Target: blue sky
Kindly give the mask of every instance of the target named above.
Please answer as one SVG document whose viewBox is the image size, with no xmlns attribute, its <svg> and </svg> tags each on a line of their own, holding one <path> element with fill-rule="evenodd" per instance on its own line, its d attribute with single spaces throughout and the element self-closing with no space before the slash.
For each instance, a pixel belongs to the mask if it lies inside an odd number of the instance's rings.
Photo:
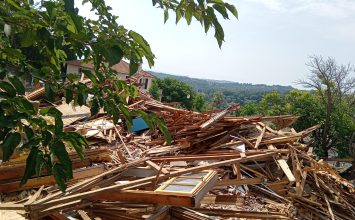
<svg viewBox="0 0 355 220">
<path fill-rule="evenodd" d="M 175 25 L 175 15 L 170 12 L 170 18 L 165 25 L 163 19 L 163 11 L 152 6 L 151 0 L 105 0 L 113 9 L 112 13 L 119 16 L 118 23 L 143 35 L 150 44 L 154 53 L 157 57 L 155 65 L 151 70 L 179 75 L 183 75 L 192 77 L 225 80 L 248 83 L 276 84 L 297 86 L 295 82 L 306 77 L 309 72 L 308 68 L 305 64 L 310 55 L 332 56 L 340 63 L 350 63 L 355 64 L 355 0 L 229 0 L 237 7 L 239 14 L 239 20 L 233 19 L 221 22 L 225 32 L 225 42 L 220 50 L 211 30 L 206 36 L 199 23 L 193 22 L 189 27 L 184 20 Z M 88 10 L 80 4 L 76 5 L 84 16 L 89 15 Z M 149 68 L 145 65 L 145 69 Z"/>
</svg>

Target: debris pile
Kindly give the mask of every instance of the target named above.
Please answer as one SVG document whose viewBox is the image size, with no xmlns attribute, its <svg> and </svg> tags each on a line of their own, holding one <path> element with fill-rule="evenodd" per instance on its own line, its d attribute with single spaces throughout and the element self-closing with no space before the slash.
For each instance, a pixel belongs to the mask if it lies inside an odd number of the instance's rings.
<svg viewBox="0 0 355 220">
<path fill-rule="evenodd" d="M 74 178 L 70 181 L 65 193 L 61 192 L 55 184 L 54 178 L 43 173 L 40 177 L 33 176 L 24 186 L 20 187 L 19 182 L 24 172 L 26 155 L 22 155 L 0 165 L 0 190 L 1 194 L 0 217 L 7 219 L 184 219 L 344 219 L 351 220 L 355 218 L 355 189 L 353 185 L 338 175 L 332 166 L 321 160 L 317 161 L 312 152 L 312 146 L 304 140 L 317 126 L 298 132 L 289 128 L 298 117 L 290 115 L 267 117 L 234 117 L 229 114 L 239 109 L 239 105 L 233 105 L 223 110 L 200 113 L 183 110 L 154 100 L 142 93 L 138 98 L 129 100 L 129 108 L 140 110 L 158 115 L 164 118 L 172 137 L 172 142 L 169 146 L 160 131 L 150 131 L 142 118 L 133 119 L 133 126 L 129 131 L 123 118 L 116 126 L 104 112 L 90 117 L 90 110 L 85 107 L 77 109 L 60 101 L 56 103 L 58 108 L 63 114 L 65 129 L 81 133 L 88 139 L 90 146 L 85 152 L 85 158 L 82 162 L 75 153 L 69 153 L 73 162 Z M 44 93 L 44 88 L 27 95 L 30 100 L 39 100 Z"/>
</svg>

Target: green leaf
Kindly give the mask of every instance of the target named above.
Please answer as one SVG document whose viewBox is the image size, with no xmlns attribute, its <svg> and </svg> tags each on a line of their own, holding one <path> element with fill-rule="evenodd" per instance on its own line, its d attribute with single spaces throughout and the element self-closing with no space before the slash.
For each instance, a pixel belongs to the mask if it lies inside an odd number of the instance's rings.
<svg viewBox="0 0 355 220">
<path fill-rule="evenodd" d="M 35 173 L 37 176 L 41 175 L 42 168 L 44 164 L 44 156 L 43 152 L 39 151 L 36 156 L 35 172 Z"/>
<path fill-rule="evenodd" d="M 166 140 L 168 144 L 171 144 L 172 138 L 167 126 L 166 125 L 166 124 L 163 118 L 160 118 L 158 116 L 156 122 L 159 129 L 164 135 Z"/>
<path fill-rule="evenodd" d="M 126 120 L 127 126 L 129 130 L 130 130 L 130 129 L 132 125 L 132 120 L 131 115 L 127 108 L 124 105 L 120 104 L 119 103 L 119 108 L 120 110 L 123 114 Z"/>
<path fill-rule="evenodd" d="M 192 20 L 192 10 L 189 6 L 186 10 L 185 17 L 188 25 L 190 25 Z"/>
<path fill-rule="evenodd" d="M 204 4 L 205 0 L 198 0 L 198 2 L 200 6 L 204 6 Z"/>
<path fill-rule="evenodd" d="M 66 11 L 70 13 L 74 13 L 75 12 L 74 9 L 74 0 L 64 0 L 65 10 Z"/>
<path fill-rule="evenodd" d="M 55 86 L 49 83 L 46 83 L 45 86 L 45 91 L 46 97 L 47 97 L 49 101 L 54 101 L 56 94 L 56 88 L 54 87 Z"/>
<path fill-rule="evenodd" d="M 213 23 L 215 28 L 215 37 L 217 40 L 219 46 L 221 49 L 222 44 L 224 40 L 224 32 L 222 27 L 218 21 L 217 21 Z"/>
<path fill-rule="evenodd" d="M 55 130 L 56 134 L 58 134 L 62 133 L 63 129 L 62 113 L 57 109 L 54 107 L 49 108 L 41 109 L 41 114 L 44 115 L 49 115 L 55 118 Z"/>
<path fill-rule="evenodd" d="M 205 32 L 206 33 L 207 33 L 211 25 L 211 19 L 210 18 L 205 16 L 206 17 L 203 17 L 204 26 Z"/>
<path fill-rule="evenodd" d="M 238 19 L 238 12 L 235 6 L 231 4 L 227 3 L 225 3 L 226 8 Z"/>
<path fill-rule="evenodd" d="M 228 15 L 226 8 L 223 6 L 218 4 L 214 4 L 213 7 L 215 9 L 222 15 L 224 19 L 228 19 L 229 18 Z"/>
<path fill-rule="evenodd" d="M 74 81 L 78 81 L 80 79 L 78 75 L 71 73 L 67 73 L 66 75 L 69 81 L 74 82 Z"/>
<path fill-rule="evenodd" d="M 180 10 L 176 10 L 176 20 L 175 22 L 177 25 L 180 20 L 182 16 L 182 14 Z"/>
<path fill-rule="evenodd" d="M 72 165 L 72 163 L 68 153 L 63 142 L 61 141 L 56 141 L 56 142 L 52 144 L 51 149 L 52 153 L 57 157 L 59 161 L 62 166 L 63 171 L 65 175 L 65 180 L 73 178 Z"/>
<path fill-rule="evenodd" d="M 36 159 L 39 153 L 39 149 L 36 147 L 32 147 L 28 156 L 26 160 L 26 166 L 25 171 L 20 183 L 20 186 L 23 186 L 27 181 L 29 179 L 35 174 L 35 169 L 37 165 L 36 163 L 37 159 Z"/>
<path fill-rule="evenodd" d="M 91 111 L 91 115 L 95 115 L 99 112 L 100 108 L 100 106 L 98 100 L 95 98 L 93 98 L 90 110 Z"/>
<path fill-rule="evenodd" d="M 224 1 L 222 0 L 207 0 L 207 3 L 211 3 L 220 4 L 224 4 Z"/>
<path fill-rule="evenodd" d="M 91 80 L 93 84 L 98 84 L 98 81 L 96 77 L 92 72 L 92 71 L 84 69 L 82 71 L 86 77 L 90 79 Z"/>
<path fill-rule="evenodd" d="M 0 90 L 1 88 L 4 92 L 4 95 L 10 97 L 15 97 L 16 95 L 16 91 L 14 87 L 9 83 L 5 81 L 0 81 Z"/>
<path fill-rule="evenodd" d="M 65 172 L 61 164 L 55 164 L 52 168 L 52 172 L 57 184 L 58 184 L 59 189 L 64 193 L 67 187 L 65 183 L 66 179 L 67 180 Z"/>
<path fill-rule="evenodd" d="M 131 59 L 130 62 L 130 68 L 129 66 L 130 75 L 132 75 L 136 73 L 138 69 L 139 65 L 138 63 Z"/>
<path fill-rule="evenodd" d="M 16 77 L 10 77 L 8 78 L 11 83 L 15 88 L 16 89 L 18 94 L 20 95 L 24 95 L 25 93 L 25 88 L 22 82 Z"/>
<path fill-rule="evenodd" d="M 32 139 L 32 138 L 34 135 L 34 133 L 31 127 L 27 126 L 24 126 L 23 128 L 26 135 L 27 139 Z"/>
<path fill-rule="evenodd" d="M 18 112 L 21 112 L 31 114 L 35 114 L 36 112 L 36 111 L 33 105 L 29 100 L 24 97 L 16 97 L 13 99 L 14 103 L 16 103 L 18 107 Z"/>
<path fill-rule="evenodd" d="M 45 7 L 48 14 L 51 19 L 55 17 L 57 13 L 55 12 L 57 11 L 55 2 L 49 1 L 44 1 L 43 4 L 44 8 Z"/>
<path fill-rule="evenodd" d="M 36 30 L 28 30 L 24 32 L 21 37 L 21 46 L 24 47 L 29 47 L 33 45 L 35 41 L 37 36 L 36 35 Z"/>
<path fill-rule="evenodd" d="M 69 89 L 65 89 L 64 94 L 65 100 L 68 105 L 73 99 L 73 91 Z"/>
<path fill-rule="evenodd" d="M 45 146 L 49 146 L 47 145 L 51 142 L 52 138 L 52 133 L 46 130 L 47 131 L 43 131 L 42 134 L 42 145 Z"/>
<path fill-rule="evenodd" d="M 39 138 L 35 137 L 34 137 L 30 139 L 29 140 L 29 141 L 23 144 L 20 148 L 20 150 L 29 149 L 34 146 L 38 146 L 40 143 L 41 142 Z"/>
<path fill-rule="evenodd" d="M 164 11 L 164 23 L 166 23 L 166 21 L 167 21 L 169 17 L 169 13 L 167 9 L 165 10 Z"/>
<path fill-rule="evenodd" d="M 109 66 L 111 66 L 120 62 L 123 57 L 123 52 L 121 48 L 117 45 L 110 46 L 112 47 L 107 48 L 107 53 L 104 54 L 106 55 L 105 57 L 107 60 L 109 64 Z"/>
<path fill-rule="evenodd" d="M 63 137 L 63 141 L 64 140 L 72 145 L 71 146 L 75 149 L 81 160 L 85 159 L 84 158 L 84 150 L 85 146 L 88 146 L 88 143 L 85 137 L 76 132 L 66 132 Z"/>
<path fill-rule="evenodd" d="M 2 148 L 3 154 L 3 161 L 8 161 L 13 153 L 16 147 L 20 144 L 21 140 L 21 135 L 17 132 L 13 132 L 15 133 L 8 133 L 5 138 L 3 142 L 0 146 Z"/>
<path fill-rule="evenodd" d="M 153 56 L 150 46 L 146 40 L 139 34 L 131 30 L 130 32 L 129 30 L 129 36 L 131 36 L 134 41 L 139 44 L 140 47 L 145 51 L 146 55 Z"/>
</svg>

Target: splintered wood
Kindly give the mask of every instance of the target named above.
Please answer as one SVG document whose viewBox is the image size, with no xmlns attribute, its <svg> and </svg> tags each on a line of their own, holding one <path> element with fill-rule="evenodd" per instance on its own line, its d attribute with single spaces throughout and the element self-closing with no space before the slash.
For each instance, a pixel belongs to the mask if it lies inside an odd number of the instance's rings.
<svg viewBox="0 0 355 220">
<path fill-rule="evenodd" d="M 314 130 L 319 129 L 318 125 L 299 132 L 289 127 L 298 117 L 289 115 L 266 117 L 234 117 L 230 114 L 239 109 L 239 105 L 233 105 L 223 110 L 199 113 L 176 108 L 171 105 L 152 100 L 148 95 L 141 93 L 138 98 L 129 100 L 128 108 L 156 114 L 164 118 L 173 140 L 171 144 L 167 144 L 163 135 L 157 130 L 151 131 L 142 123 L 133 124 L 136 132 L 129 131 L 123 118 L 115 125 L 105 112 L 92 116 L 87 116 L 88 109 L 76 111 L 58 101 L 60 109 L 66 119 L 65 130 L 78 132 L 86 137 L 91 146 L 85 150 L 85 159 L 81 161 L 75 153 L 70 152 L 70 157 L 73 162 L 74 178 L 68 182 L 68 187 L 65 193 L 61 192 L 55 184 L 54 178 L 45 170 L 38 176 L 34 176 L 24 185 L 20 187 L 19 182 L 25 170 L 25 159 L 28 152 L 23 152 L 8 162 L 0 164 L 0 190 L 1 194 L 0 219 L 194 219 L 338 219 L 351 220 L 355 218 L 355 190 L 352 184 L 339 176 L 333 167 L 324 161 L 317 161 L 313 153 L 313 147 L 307 141 Z M 38 100 L 44 93 L 44 89 L 39 89 L 26 96 L 31 100 Z"/>
</svg>

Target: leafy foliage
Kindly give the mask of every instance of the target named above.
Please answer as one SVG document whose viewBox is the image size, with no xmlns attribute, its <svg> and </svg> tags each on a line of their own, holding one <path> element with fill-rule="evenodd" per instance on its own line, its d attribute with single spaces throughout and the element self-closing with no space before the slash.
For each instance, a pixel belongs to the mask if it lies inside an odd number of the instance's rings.
<svg viewBox="0 0 355 220">
<path fill-rule="evenodd" d="M 29 151 L 26 168 L 21 184 L 25 184 L 28 178 L 36 174 L 40 174 L 43 167 L 54 176 L 60 189 L 64 191 L 66 187 L 65 182 L 72 177 L 72 168 L 67 149 L 71 147 L 75 149 L 78 154 L 83 157 L 83 148 L 88 145 L 84 137 L 74 133 L 63 131 L 63 124 L 60 112 L 54 108 L 43 109 L 38 113 L 31 103 L 24 96 L 25 91 L 22 80 L 33 79 L 34 83 L 40 82 L 44 83 L 46 98 L 49 102 L 55 100 L 59 94 L 63 94 L 67 103 L 72 102 L 76 105 L 89 105 L 94 116 L 102 107 L 112 118 L 115 123 L 123 116 L 126 120 L 129 127 L 132 116 L 138 116 L 143 117 L 151 128 L 158 127 L 170 142 L 171 138 L 163 120 L 154 116 L 149 116 L 143 112 L 129 112 L 126 106 L 125 96 L 137 96 L 137 88 L 127 84 L 117 78 L 115 73 L 110 67 L 124 58 L 130 61 L 131 74 L 135 72 L 139 64 L 145 61 L 152 67 L 155 58 L 148 43 L 141 35 L 120 25 L 116 21 L 118 17 L 110 13 L 111 8 L 105 4 L 105 0 L 83 0 L 83 4 L 89 4 L 93 12 L 97 14 L 98 20 L 83 17 L 78 14 L 78 9 L 74 7 L 74 0 L 56 0 L 38 1 L 35 5 L 32 1 L 24 0 L 2 0 L 0 4 L 0 132 L 0 146 L 3 152 L 3 161 L 8 160 L 16 149 Z M 198 5 L 190 0 L 152 1 L 166 10 L 176 11 L 177 18 L 184 18 L 189 24 L 193 15 L 197 20 L 203 21 L 206 28 L 213 27 L 216 31 L 216 37 L 220 47 L 224 37 L 223 30 L 215 16 L 215 11 L 224 13 L 223 8 L 227 9 L 236 15 L 235 7 L 221 1 L 201 1 Z M 90 86 L 81 82 L 72 74 L 64 72 L 66 60 L 80 58 L 87 62 L 91 62 L 94 66 L 94 72 L 84 71 L 84 75 L 92 81 Z M 88 99 L 89 95 L 93 95 L 92 100 Z"/>
<path fill-rule="evenodd" d="M 193 100 L 196 95 L 196 93 L 193 88 L 185 83 L 182 82 L 171 78 L 166 78 L 162 80 L 158 79 L 153 81 L 156 81 L 154 82 L 161 91 L 162 89 L 162 94 L 161 101 L 164 102 L 180 102 L 181 106 L 182 107 L 191 110 L 193 107 Z"/>
<path fill-rule="evenodd" d="M 207 110 L 211 109 L 211 107 L 208 103 L 205 98 L 205 94 L 203 93 L 198 93 L 195 97 L 193 101 L 193 110 L 200 112 L 209 111 Z"/>
<path fill-rule="evenodd" d="M 216 80 L 199 79 L 182 76 L 168 74 L 156 72 L 152 72 L 155 76 L 161 79 L 167 78 L 173 78 L 181 81 L 186 83 L 191 86 L 197 91 L 205 94 L 205 98 L 209 103 L 213 103 L 213 95 L 216 91 L 220 91 L 223 93 L 224 101 L 220 107 L 223 108 L 227 107 L 230 103 L 238 103 L 243 104 L 251 102 L 259 102 L 265 94 L 273 91 L 277 91 L 284 95 L 294 89 L 290 86 L 286 86 L 274 85 L 272 86 L 261 84 L 240 83 L 228 81 Z"/>
<path fill-rule="evenodd" d="M 238 18 L 238 14 L 237 10 L 234 5 L 227 3 L 222 0 L 198 0 L 197 2 L 193 0 L 183 0 L 179 1 L 175 0 L 152 0 L 153 4 L 158 6 L 164 10 L 164 23 L 169 19 L 169 10 L 175 12 L 176 16 L 176 24 L 182 19 L 180 18 L 184 18 L 189 26 L 194 17 L 203 26 L 206 33 L 208 32 L 211 27 L 215 29 L 215 37 L 218 43 L 219 47 L 221 47 L 224 40 L 224 32 L 222 27 L 217 17 L 218 14 L 222 16 L 225 19 L 229 19 L 228 12 L 232 14 L 234 17 Z"/>
<path fill-rule="evenodd" d="M 158 82 L 157 80 L 153 80 L 152 85 L 149 90 L 149 93 L 152 95 L 153 99 L 161 101 L 160 100 L 161 96 L 160 91 L 161 91 L 159 87 Z"/>
<path fill-rule="evenodd" d="M 163 79 L 155 79 L 152 86 L 149 91 L 153 98 L 157 100 L 161 100 L 163 102 L 179 102 L 179 107 L 184 108 L 190 110 L 199 111 L 199 112 L 208 110 L 209 108 L 208 104 L 203 93 L 197 93 L 192 87 L 185 83 L 181 81 L 171 78 L 165 78 Z"/>
<path fill-rule="evenodd" d="M 212 100 L 212 106 L 216 108 L 222 107 L 221 106 L 224 102 L 224 96 L 222 92 L 220 91 L 216 91 L 213 93 Z"/>
<path fill-rule="evenodd" d="M 296 130 L 300 131 L 320 123 L 321 128 L 314 133 L 316 152 L 319 156 L 323 156 L 326 154 L 325 147 L 322 143 L 322 137 L 326 115 L 326 107 L 322 101 L 321 95 L 314 91 L 309 92 L 305 91 L 294 90 L 285 95 L 276 92 L 272 92 L 265 95 L 260 102 L 250 102 L 243 105 L 237 115 L 275 115 L 290 114 L 299 116 L 299 119 L 292 125 Z M 339 106 L 334 106 L 333 112 L 331 116 L 332 124 L 329 135 L 332 137 L 332 144 L 329 148 L 333 148 L 341 158 L 349 155 L 349 145 L 353 132 L 355 132 L 355 123 L 353 119 L 354 110 L 351 106 L 344 102 Z"/>
</svg>

